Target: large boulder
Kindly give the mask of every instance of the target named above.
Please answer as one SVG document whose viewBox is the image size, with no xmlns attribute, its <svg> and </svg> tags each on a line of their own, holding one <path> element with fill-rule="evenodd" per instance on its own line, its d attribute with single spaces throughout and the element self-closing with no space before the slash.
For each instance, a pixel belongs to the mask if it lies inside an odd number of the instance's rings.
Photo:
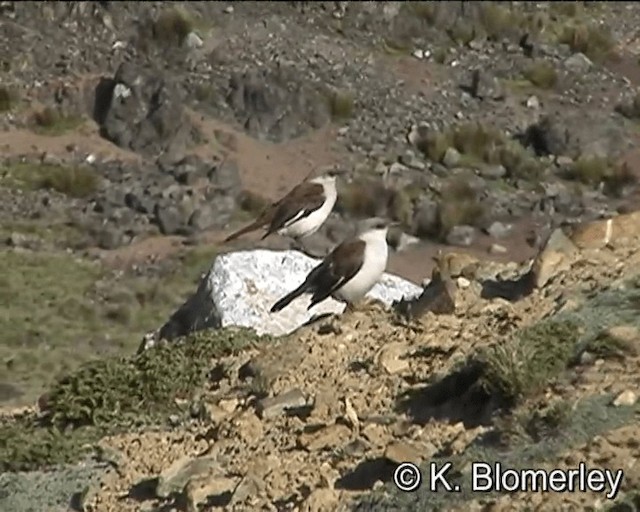
<svg viewBox="0 0 640 512">
<path fill-rule="evenodd" d="M 101 135 L 121 148 L 129 149 L 146 156 L 154 156 L 164 152 L 181 155 L 189 148 L 201 142 L 201 133 L 191 121 L 183 106 L 183 94 L 168 74 L 155 70 L 147 69 L 129 62 L 123 62 L 119 67 L 113 79 L 102 79 L 95 89 L 94 119 L 100 125 Z"/>
<path fill-rule="evenodd" d="M 169 320 L 155 336 L 148 336 L 142 348 L 150 347 L 153 338 L 171 339 L 199 329 L 238 326 L 254 328 L 258 334 L 284 335 L 291 332 L 317 315 L 325 313 L 339 313 L 344 311 L 345 305 L 330 298 L 308 311 L 308 296 L 302 296 L 278 313 L 270 313 L 271 306 L 280 298 L 298 286 L 320 261 L 293 250 L 281 251 L 259 249 L 227 253 L 218 256 L 196 292 Z M 379 283 L 369 292 L 368 297 L 380 300 L 387 305 L 419 295 L 422 288 L 402 278 L 385 273 Z"/>
</svg>

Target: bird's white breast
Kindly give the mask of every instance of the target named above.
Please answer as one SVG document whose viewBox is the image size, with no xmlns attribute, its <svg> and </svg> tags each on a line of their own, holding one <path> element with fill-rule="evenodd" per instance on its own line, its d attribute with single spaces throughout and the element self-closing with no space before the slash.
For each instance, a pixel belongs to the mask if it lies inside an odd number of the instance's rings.
<svg viewBox="0 0 640 512">
<path fill-rule="evenodd" d="M 357 274 L 334 294 L 337 299 L 353 303 L 359 300 L 371 290 L 381 277 L 386 268 L 388 259 L 388 248 L 385 237 L 381 236 L 377 233 L 363 235 L 359 238 L 366 242 L 363 265 Z"/>
<path fill-rule="evenodd" d="M 321 207 L 307 216 L 296 221 L 277 232 L 283 236 L 298 237 L 311 235 L 319 229 L 329 216 L 337 200 L 337 195 L 334 190 L 329 190 L 325 186 L 325 202 Z"/>
</svg>

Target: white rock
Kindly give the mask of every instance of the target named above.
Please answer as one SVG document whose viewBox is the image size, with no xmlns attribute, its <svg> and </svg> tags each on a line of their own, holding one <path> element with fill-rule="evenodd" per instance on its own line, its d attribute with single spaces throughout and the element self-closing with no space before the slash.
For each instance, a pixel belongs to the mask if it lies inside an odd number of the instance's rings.
<svg viewBox="0 0 640 512">
<path fill-rule="evenodd" d="M 190 32 L 187 36 L 185 40 L 185 45 L 189 48 L 194 49 L 201 48 L 204 44 L 202 39 L 199 35 L 194 32 Z"/>
<path fill-rule="evenodd" d="M 424 58 L 424 51 L 421 49 L 415 49 L 412 53 L 412 54 L 415 58 L 420 60 Z"/>
<path fill-rule="evenodd" d="M 526 107 L 532 109 L 539 109 L 540 107 L 540 102 L 537 96 L 530 96 L 526 101 Z"/>
<path fill-rule="evenodd" d="M 278 251 L 260 249 L 246 251 L 232 252 L 220 255 L 216 258 L 211 269 L 205 277 L 208 291 L 220 317 L 222 327 L 235 325 L 254 328 L 258 334 L 282 335 L 291 332 L 318 314 L 327 313 L 341 313 L 346 305 L 330 298 L 307 311 L 309 296 L 304 295 L 295 300 L 285 309 L 277 313 L 270 313 L 271 306 L 284 295 L 297 287 L 320 261 L 309 257 L 298 251 Z M 393 301 L 418 295 L 423 291 L 419 286 L 391 274 L 384 274 L 380 282 L 369 292 L 368 297 L 377 299 L 389 306 Z"/>
<path fill-rule="evenodd" d="M 113 97 L 116 98 L 126 98 L 130 96 L 131 94 L 131 89 L 130 89 L 125 85 L 121 83 L 118 83 L 114 88 L 113 93 Z"/>
</svg>

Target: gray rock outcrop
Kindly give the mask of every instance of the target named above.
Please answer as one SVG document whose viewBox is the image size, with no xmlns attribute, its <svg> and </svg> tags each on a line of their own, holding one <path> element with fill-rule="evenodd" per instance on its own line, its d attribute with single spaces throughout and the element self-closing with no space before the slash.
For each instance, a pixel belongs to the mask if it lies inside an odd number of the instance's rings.
<svg viewBox="0 0 640 512">
<path fill-rule="evenodd" d="M 282 335 L 291 332 L 317 315 L 327 313 L 341 313 L 346 305 L 330 298 L 307 312 L 308 301 L 303 295 L 283 311 L 273 314 L 269 311 L 274 302 L 299 285 L 319 261 L 296 251 L 279 251 L 260 249 L 226 253 L 218 256 L 197 290 L 158 332 L 156 338 L 169 340 L 199 329 L 238 326 L 254 328 L 258 334 Z M 380 300 L 388 306 L 397 301 L 419 295 L 422 291 L 421 287 L 399 277 L 387 273 L 369 293 L 368 297 Z M 152 343 L 152 336 L 147 336 L 142 348 L 148 348 Z"/>
</svg>

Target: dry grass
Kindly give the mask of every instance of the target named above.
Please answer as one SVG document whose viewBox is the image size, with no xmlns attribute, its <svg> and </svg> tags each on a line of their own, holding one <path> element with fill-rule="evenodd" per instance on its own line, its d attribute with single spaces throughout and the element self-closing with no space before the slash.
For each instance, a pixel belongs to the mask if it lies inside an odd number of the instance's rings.
<svg viewBox="0 0 640 512">
<path fill-rule="evenodd" d="M 513 29 L 514 21 L 517 21 L 516 17 L 516 13 L 504 5 L 494 2 L 487 2 L 480 6 L 480 23 L 483 30 L 489 40 L 498 40 L 504 36 Z"/>
<path fill-rule="evenodd" d="M 524 78 L 529 81 L 533 85 L 542 89 L 551 89 L 556 85 L 558 77 L 554 65 L 550 62 L 541 59 L 535 61 L 527 67 L 523 74 Z"/>
<path fill-rule="evenodd" d="M 451 179 L 446 183 L 441 192 L 441 196 L 438 208 L 438 234 L 441 238 L 445 238 L 453 227 L 460 225 L 477 225 L 482 222 L 485 212 L 485 208 L 477 193 L 468 183 L 464 178 L 455 177 Z"/>
<path fill-rule="evenodd" d="M 603 182 L 611 172 L 612 164 L 610 160 L 606 158 L 594 156 L 581 156 L 568 170 L 569 177 L 583 183 L 596 186 Z"/>
<path fill-rule="evenodd" d="M 30 190 L 47 189 L 56 191 L 71 197 L 81 198 L 90 196 L 96 192 L 100 181 L 95 171 L 87 167 L 46 164 L 37 164 L 22 163 L 13 165 L 0 167 L 0 184 L 16 188 Z"/>
<path fill-rule="evenodd" d="M 555 2 L 549 2 L 549 9 L 552 14 L 558 17 L 569 17 L 573 18 L 583 13 L 584 9 L 584 5 L 582 2 L 570 1 L 559 1 Z"/>
<path fill-rule="evenodd" d="M 34 131 L 39 134 L 53 136 L 57 136 L 76 129 L 83 124 L 84 120 L 80 117 L 76 116 L 65 116 L 50 107 L 47 107 L 34 113 L 32 118 L 34 126 Z"/>
<path fill-rule="evenodd" d="M 327 98 L 328 106 L 332 121 L 342 121 L 352 117 L 354 110 L 354 97 L 352 93 L 345 91 L 337 91 L 335 90 L 328 93 Z"/>
<path fill-rule="evenodd" d="M 385 213 L 392 198 L 393 191 L 386 188 L 381 181 L 370 178 L 356 178 L 351 183 L 345 184 L 339 183 L 339 193 L 336 207 L 339 212 L 347 212 L 356 217 L 362 218 L 375 216 Z"/>
<path fill-rule="evenodd" d="M 479 123 L 467 123 L 454 126 L 442 132 L 429 132 L 424 139 L 418 142 L 418 148 L 430 159 L 437 162 L 441 162 L 448 148 L 453 147 L 463 156 L 460 166 L 503 165 L 510 177 L 532 180 L 538 179 L 543 169 L 541 165 L 530 152 L 519 143 L 506 137 L 502 132 L 490 126 Z"/>
<path fill-rule="evenodd" d="M 511 402 L 523 400 L 545 388 L 566 369 L 575 353 L 580 331 L 574 323 L 566 321 L 547 321 L 525 329 L 506 342 L 496 345 L 487 351 L 485 360 L 486 364 L 484 379 L 488 388 L 492 391 L 499 393 Z"/>
<path fill-rule="evenodd" d="M 574 53 L 582 53 L 595 62 L 601 62 L 611 56 L 615 45 L 610 29 L 605 26 L 597 25 L 593 23 L 570 22 L 563 27 L 558 37 L 558 42 L 569 46 Z"/>
<path fill-rule="evenodd" d="M 10 90 L 6 87 L 0 85 L 0 113 L 10 111 L 13 105 L 13 96 Z"/>
<path fill-rule="evenodd" d="M 175 44 L 179 45 L 183 44 L 187 37 L 194 29 L 194 20 L 186 11 L 178 7 L 170 7 L 163 10 L 153 24 L 153 36 L 156 41 L 167 44 Z"/>
</svg>

